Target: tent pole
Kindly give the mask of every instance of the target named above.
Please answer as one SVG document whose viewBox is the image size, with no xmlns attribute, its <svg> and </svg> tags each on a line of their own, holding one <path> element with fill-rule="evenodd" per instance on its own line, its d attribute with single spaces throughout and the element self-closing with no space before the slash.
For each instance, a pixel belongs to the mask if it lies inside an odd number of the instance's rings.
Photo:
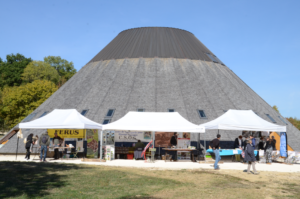
<svg viewBox="0 0 300 199">
<path fill-rule="evenodd" d="M 18 149 L 19 137 L 19 135 L 17 139 L 17 143 L 16 156 L 16 161 L 17 159 L 17 155 Z"/>
<path fill-rule="evenodd" d="M 100 136 L 100 160 L 102 160 L 103 159 L 102 154 L 102 149 L 103 145 L 102 147 L 103 143 L 103 132 L 101 129 Z M 98 131 L 99 133 L 99 130 Z"/>
<path fill-rule="evenodd" d="M 205 164 L 206 162 L 206 143 L 205 139 L 203 139 L 204 143 L 204 154 Z"/>
<path fill-rule="evenodd" d="M 154 149 L 155 146 L 155 131 L 152 131 L 152 138 L 153 142 L 152 143 Z"/>
</svg>

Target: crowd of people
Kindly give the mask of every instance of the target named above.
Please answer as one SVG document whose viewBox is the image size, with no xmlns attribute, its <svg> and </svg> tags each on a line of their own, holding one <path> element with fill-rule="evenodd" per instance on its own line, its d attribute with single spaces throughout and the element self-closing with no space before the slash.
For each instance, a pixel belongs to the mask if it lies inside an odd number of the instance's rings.
<svg viewBox="0 0 300 199">
<path fill-rule="evenodd" d="M 49 148 L 50 142 L 50 138 L 47 131 L 46 132 L 42 134 L 40 138 L 39 139 L 38 135 L 34 136 L 33 134 L 28 135 L 28 136 L 25 141 L 25 145 L 26 153 L 25 160 L 30 161 L 30 156 L 31 152 L 33 152 L 34 145 L 35 145 L 39 144 L 40 152 L 40 161 L 46 162 L 47 152 Z M 52 143 L 54 147 L 59 147 L 62 145 L 63 141 L 63 139 L 58 136 L 56 132 L 52 141 L 54 143 Z M 54 159 L 59 159 L 60 155 L 58 148 L 55 148 L 54 151 Z"/>
<path fill-rule="evenodd" d="M 259 142 L 256 141 L 258 140 L 251 135 L 249 137 L 247 136 L 246 136 L 244 141 L 242 135 L 239 136 L 239 137 L 235 139 L 234 145 L 234 149 L 241 149 L 242 151 L 241 157 L 242 155 L 243 160 L 240 161 L 248 164 L 247 173 L 250 174 L 250 170 L 252 165 L 253 172 L 255 175 L 259 174 L 260 173 L 256 171 L 255 165 L 258 160 L 259 162 L 259 151 L 257 151 L 257 155 L 255 155 L 254 150 L 264 150 L 267 164 L 271 164 L 272 160 L 272 151 L 277 149 L 276 148 L 276 141 L 274 136 L 271 137 L 273 138 L 267 137 L 260 137 Z M 215 171 L 220 169 L 218 165 L 218 163 L 221 159 L 219 152 L 220 146 L 219 147 L 221 135 L 219 134 L 218 133 L 217 137 L 210 142 L 210 146 L 213 150 L 215 155 L 215 160 L 214 167 Z"/>
</svg>

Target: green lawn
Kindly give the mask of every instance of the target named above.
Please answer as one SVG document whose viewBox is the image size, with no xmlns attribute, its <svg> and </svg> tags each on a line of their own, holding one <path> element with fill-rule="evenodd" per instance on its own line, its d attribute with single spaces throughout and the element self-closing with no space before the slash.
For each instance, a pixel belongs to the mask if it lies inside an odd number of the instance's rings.
<svg viewBox="0 0 300 199">
<path fill-rule="evenodd" d="M 242 172 L 232 171 L 224 171 L 216 172 L 209 170 L 186 170 L 174 171 L 111 167 L 68 164 L 48 163 L 22 162 L 0 162 L 0 198 L 116 198 L 120 199 L 131 198 L 233 198 L 251 198 L 264 198 L 268 196 L 281 198 L 288 197 L 296 198 L 299 197 L 300 191 L 298 190 L 300 174 L 295 174 L 293 179 L 288 179 L 282 173 L 276 178 L 268 173 L 263 174 L 259 176 L 249 175 Z M 273 181 L 269 179 L 277 179 L 277 181 Z"/>
</svg>

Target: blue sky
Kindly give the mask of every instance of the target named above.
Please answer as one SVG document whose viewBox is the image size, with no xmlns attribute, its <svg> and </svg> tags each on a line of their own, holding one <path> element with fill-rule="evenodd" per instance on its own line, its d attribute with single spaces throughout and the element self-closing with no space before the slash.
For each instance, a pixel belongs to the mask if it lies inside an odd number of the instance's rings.
<svg viewBox="0 0 300 199">
<path fill-rule="evenodd" d="M 20 53 L 35 60 L 41 60 L 48 55 L 59 56 L 69 61 L 73 61 L 75 67 L 78 71 L 115 37 L 119 32 L 130 28 L 150 26 L 160 26 L 180 28 L 191 32 L 257 93 L 272 106 L 277 105 L 282 115 L 286 117 L 295 117 L 300 118 L 300 80 L 299 76 L 300 70 L 299 64 L 300 50 L 300 0 L 283 1 L 275 0 L 247 0 L 171 1 L 166 0 L 154 1 L 136 1 L 124 0 L 120 1 L 64 0 L 47 1 L 31 0 L 10 1 L 0 0 L 0 57 L 5 60 L 7 54 Z"/>
</svg>

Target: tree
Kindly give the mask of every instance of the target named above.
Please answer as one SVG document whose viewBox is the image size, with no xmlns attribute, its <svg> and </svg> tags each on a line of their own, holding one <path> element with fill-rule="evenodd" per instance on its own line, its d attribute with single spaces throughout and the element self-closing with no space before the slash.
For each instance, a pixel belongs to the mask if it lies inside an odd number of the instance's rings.
<svg viewBox="0 0 300 199">
<path fill-rule="evenodd" d="M 295 117 L 296 118 L 291 117 L 287 118 L 286 119 L 298 129 L 300 130 L 300 120 L 299 120 Z"/>
<path fill-rule="evenodd" d="M 22 73 L 22 77 L 23 81 L 30 83 L 36 80 L 46 80 L 54 82 L 56 84 L 57 84 L 60 78 L 58 72 L 54 69 L 56 68 L 51 67 L 51 65 L 42 61 L 34 61 L 30 63 L 29 63 L 25 69 L 23 75 Z"/>
<path fill-rule="evenodd" d="M 279 112 L 278 108 L 275 104 L 272 108 L 279 113 Z"/>
<path fill-rule="evenodd" d="M 0 86 L 1 90 L 4 86 L 17 86 L 21 85 L 22 81 L 21 76 L 24 70 L 28 64 L 32 61 L 31 58 L 27 58 L 20 54 L 15 54 L 17 55 L 12 54 L 6 56 L 6 61 L 3 62 L 1 59 L 0 66 Z"/>
<path fill-rule="evenodd" d="M 1 101 L 2 97 L 2 92 L 0 89 L 0 131 L 6 132 L 4 131 L 8 130 L 8 128 L 5 124 L 5 122 L 4 118 L 1 117 L 1 113 L 3 106 L 2 99 Z"/>
<path fill-rule="evenodd" d="M 3 118 L 10 129 L 21 121 L 39 106 L 47 99 L 57 90 L 57 86 L 52 82 L 45 80 L 36 80 L 31 83 L 17 87 L 4 87 L 2 94 L 2 109 L 0 113 L 0 118 Z"/>
<path fill-rule="evenodd" d="M 59 56 L 49 56 L 44 58 L 44 62 L 48 63 L 49 64 L 57 70 L 59 75 L 67 81 L 68 80 L 77 72 L 75 68 L 74 67 L 73 62 L 68 62 L 67 60 L 63 59 Z"/>
</svg>

